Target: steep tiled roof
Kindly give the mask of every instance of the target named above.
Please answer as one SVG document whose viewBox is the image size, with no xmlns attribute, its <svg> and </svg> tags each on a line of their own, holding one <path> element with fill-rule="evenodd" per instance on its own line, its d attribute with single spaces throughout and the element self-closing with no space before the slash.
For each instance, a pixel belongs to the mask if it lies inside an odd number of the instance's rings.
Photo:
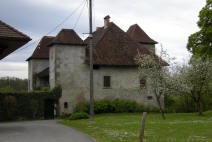
<svg viewBox="0 0 212 142">
<path fill-rule="evenodd" d="M 159 43 L 155 41 L 148 36 L 139 26 L 140 25 L 135 24 L 133 25 L 128 29 L 127 34 L 133 39 L 138 42 L 143 43 L 155 44 Z"/>
<path fill-rule="evenodd" d="M 94 59 L 94 64 L 97 65 L 106 65 L 135 66 L 136 64 L 134 59 L 138 52 L 139 51 L 143 54 L 150 54 L 149 50 L 144 47 L 137 42 L 132 39 L 129 35 L 112 22 L 111 22 L 106 29 L 102 27 L 103 28 L 99 28 L 96 32 L 93 33 L 94 49 L 93 47 Z M 89 48 L 87 45 L 86 50 L 86 60 L 88 64 L 89 62 Z M 88 37 L 85 41 L 85 43 L 88 43 L 89 39 Z"/>
<path fill-rule="evenodd" d="M 93 44 L 96 45 L 102 37 L 107 30 L 104 29 L 104 27 L 98 27 L 96 31 L 94 32 L 93 33 Z M 89 44 L 89 38 L 86 38 L 84 42 L 85 44 Z"/>
<path fill-rule="evenodd" d="M 44 36 L 39 43 L 33 53 L 32 56 L 27 59 L 27 60 L 34 59 L 49 59 L 49 47 L 47 45 L 51 43 L 54 38 L 55 37 L 49 36 Z"/>
<path fill-rule="evenodd" d="M 8 25 L 0 20 L 0 38 L 3 39 L 17 39 L 25 41 L 29 41 L 31 40 L 29 36 L 28 38 L 28 36 L 24 34 L 12 27 Z"/>
<path fill-rule="evenodd" d="M 77 34 L 74 30 L 70 29 L 62 29 L 59 33 L 49 45 L 50 46 L 53 44 L 66 44 L 79 45 L 83 45 L 83 41 Z"/>
</svg>

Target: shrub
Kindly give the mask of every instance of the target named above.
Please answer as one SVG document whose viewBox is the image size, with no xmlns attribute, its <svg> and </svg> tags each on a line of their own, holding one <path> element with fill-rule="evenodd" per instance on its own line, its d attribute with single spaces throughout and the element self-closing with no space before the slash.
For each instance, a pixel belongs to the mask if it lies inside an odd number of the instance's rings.
<svg viewBox="0 0 212 142">
<path fill-rule="evenodd" d="M 40 88 L 40 91 L 50 91 L 50 88 L 48 87 L 44 87 Z"/>
<path fill-rule="evenodd" d="M 82 102 L 78 104 L 77 104 L 74 110 L 74 112 L 84 112 L 89 113 L 90 107 L 90 106 L 89 102 Z"/>
<path fill-rule="evenodd" d="M 114 112 L 115 108 L 114 104 L 110 101 L 108 100 L 99 100 L 101 101 L 96 101 L 94 105 L 94 111 L 96 114 L 103 113 L 107 113 Z"/>
<path fill-rule="evenodd" d="M 1 111 L 5 112 L 5 119 L 10 120 L 16 119 L 17 117 L 17 109 L 16 111 L 17 103 L 16 98 L 12 96 L 7 96 L 3 99 L 3 103 L 1 104 L 5 107 L 2 107 L 3 110 Z"/>
<path fill-rule="evenodd" d="M 155 112 L 159 112 L 159 109 L 157 108 L 153 108 L 151 109 L 142 105 L 137 103 L 134 101 L 124 100 L 116 99 L 114 100 L 103 100 L 95 101 L 94 106 L 94 111 L 96 114 L 105 113 L 114 113 L 131 112 L 139 112 L 148 111 Z M 90 107 L 90 106 L 89 102 L 82 102 L 84 103 L 79 103 L 75 108 L 74 112 L 84 112 L 89 113 Z"/>
<path fill-rule="evenodd" d="M 69 119 L 71 120 L 84 119 L 88 119 L 89 117 L 88 113 L 82 112 L 78 112 L 80 113 L 73 113 L 70 117 Z"/>
</svg>

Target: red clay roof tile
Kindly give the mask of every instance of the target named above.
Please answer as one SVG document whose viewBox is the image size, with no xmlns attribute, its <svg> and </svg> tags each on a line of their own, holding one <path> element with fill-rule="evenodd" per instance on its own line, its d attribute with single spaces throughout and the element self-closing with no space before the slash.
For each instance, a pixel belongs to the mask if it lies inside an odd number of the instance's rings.
<svg viewBox="0 0 212 142">
<path fill-rule="evenodd" d="M 47 45 L 51 43 L 54 38 L 55 37 L 49 36 L 44 36 L 39 43 L 33 53 L 31 57 L 28 58 L 27 61 L 31 59 L 49 59 L 49 47 Z"/>
<path fill-rule="evenodd" d="M 130 27 L 127 32 L 128 35 L 134 40 L 140 43 L 147 43 L 151 44 L 155 44 L 159 43 L 157 42 L 152 39 L 141 29 L 139 25 L 135 24 L 131 26 Z"/>
<path fill-rule="evenodd" d="M 50 46 L 53 44 L 66 44 L 79 45 L 83 45 L 83 41 L 77 34 L 73 29 L 62 29 L 59 33 L 49 45 Z"/>
<path fill-rule="evenodd" d="M 139 51 L 143 54 L 150 54 L 149 50 L 144 47 L 132 39 L 131 39 L 129 35 L 112 22 L 111 22 L 107 28 L 106 29 L 102 28 L 100 28 L 95 32 L 93 33 L 94 49 L 93 47 L 94 61 L 94 65 L 111 65 L 126 66 L 137 66 L 134 59 L 138 52 Z M 87 63 L 89 63 L 89 48 L 87 45 L 86 53 L 87 51 L 86 58 Z M 88 43 L 89 39 L 88 37 L 85 41 L 85 43 Z"/>
<path fill-rule="evenodd" d="M 7 39 L 17 39 L 29 41 L 31 40 L 30 37 L 29 37 L 21 32 L 12 27 L 5 23 L 0 20 L 0 38 Z"/>
</svg>

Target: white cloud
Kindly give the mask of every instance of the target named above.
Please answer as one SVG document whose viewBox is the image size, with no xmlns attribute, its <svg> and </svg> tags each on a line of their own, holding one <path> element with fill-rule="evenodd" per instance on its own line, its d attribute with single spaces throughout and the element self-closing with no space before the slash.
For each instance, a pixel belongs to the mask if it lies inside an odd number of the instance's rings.
<svg viewBox="0 0 212 142">
<path fill-rule="evenodd" d="M 2 62 L 1 60 L 0 65 L 0 77 L 11 76 L 11 77 L 26 78 L 28 77 L 28 66 L 26 62 Z"/>
</svg>

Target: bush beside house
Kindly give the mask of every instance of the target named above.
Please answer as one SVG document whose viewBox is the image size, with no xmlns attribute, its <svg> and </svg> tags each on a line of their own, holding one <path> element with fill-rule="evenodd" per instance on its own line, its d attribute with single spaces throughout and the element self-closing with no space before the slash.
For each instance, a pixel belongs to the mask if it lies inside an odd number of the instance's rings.
<svg viewBox="0 0 212 142">
<path fill-rule="evenodd" d="M 116 113 L 133 112 L 142 112 L 144 111 L 159 112 L 159 109 L 157 108 L 152 108 L 146 107 L 142 105 L 137 103 L 134 101 L 124 100 L 117 99 L 113 100 L 103 100 L 95 101 L 94 106 L 94 110 L 95 114 L 106 113 Z M 83 103 L 79 103 L 75 108 L 74 112 L 84 112 L 89 113 L 89 110 L 90 106 L 89 102 L 81 102 Z"/>
</svg>

